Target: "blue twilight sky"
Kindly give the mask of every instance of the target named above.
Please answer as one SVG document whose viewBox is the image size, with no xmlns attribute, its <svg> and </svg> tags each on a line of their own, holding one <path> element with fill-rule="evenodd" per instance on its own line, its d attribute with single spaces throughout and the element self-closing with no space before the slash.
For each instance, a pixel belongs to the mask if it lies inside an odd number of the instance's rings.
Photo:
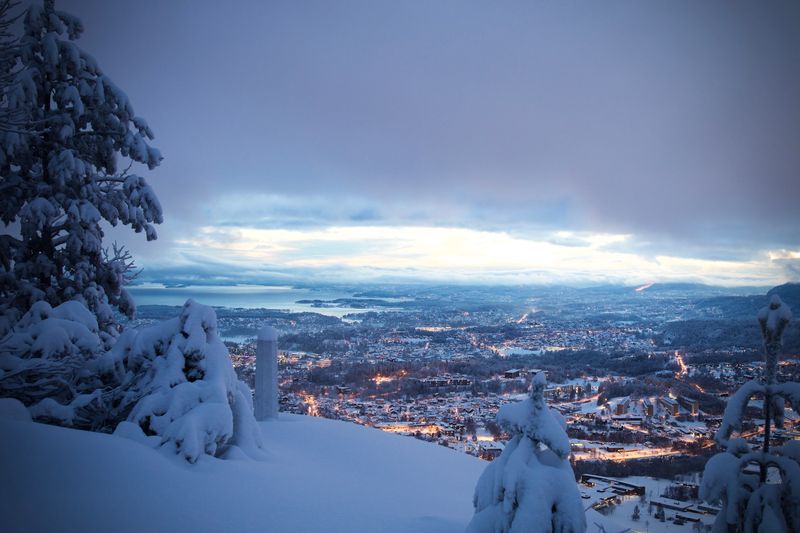
<svg viewBox="0 0 800 533">
<path fill-rule="evenodd" d="M 147 281 L 231 281 L 417 279 L 520 282 L 693 280 L 725 284 L 774 284 L 800 277 L 800 2 L 679 1 L 523 2 L 435 1 L 157 1 L 57 0 L 57 7 L 82 17 L 87 29 L 80 43 L 128 94 L 138 114 L 148 119 L 165 160 L 157 171 L 145 173 L 162 200 L 166 218 L 156 244 L 125 231 L 110 234 L 132 247 Z"/>
</svg>

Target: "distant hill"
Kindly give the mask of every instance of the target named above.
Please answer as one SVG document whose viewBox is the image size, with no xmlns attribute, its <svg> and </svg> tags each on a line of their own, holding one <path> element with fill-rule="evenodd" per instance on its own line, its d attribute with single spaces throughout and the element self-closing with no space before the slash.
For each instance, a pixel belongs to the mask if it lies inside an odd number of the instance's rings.
<svg viewBox="0 0 800 533">
<path fill-rule="evenodd" d="M 626 286 L 627 290 L 636 289 L 637 292 L 648 293 L 682 293 L 688 296 L 740 296 L 762 292 L 767 288 L 763 287 L 727 287 L 688 282 L 658 282 L 636 287 Z"/>
<path fill-rule="evenodd" d="M 694 291 L 700 291 L 719 290 L 719 288 L 698 283 L 678 282 L 663 282 L 661 283 L 655 283 L 643 290 L 650 292 L 656 292 L 679 291 L 685 292 Z"/>
<path fill-rule="evenodd" d="M 795 318 L 800 318 L 800 283 L 787 283 L 773 288 L 762 294 L 738 295 L 717 295 L 698 300 L 696 304 L 699 310 L 713 310 L 713 315 L 718 318 L 729 319 L 749 319 L 754 318 L 760 309 L 766 305 L 773 294 L 778 294 L 785 303 L 791 308 Z"/>
<path fill-rule="evenodd" d="M 767 296 L 778 294 L 785 303 L 790 306 L 796 319 L 800 319 L 800 282 L 792 282 L 777 286 L 768 291 Z"/>
<path fill-rule="evenodd" d="M 790 354 L 800 354 L 800 283 L 788 283 L 772 288 L 764 294 L 741 296 L 720 295 L 701 299 L 696 302 L 697 313 L 700 318 L 670 322 L 665 326 L 661 342 L 677 347 L 688 347 L 694 350 L 718 349 L 733 345 L 760 351 L 762 342 L 760 329 L 756 317 L 759 310 L 768 304 L 771 295 L 776 294 L 791 308 L 795 319 L 786 331 L 784 339 L 784 350 Z"/>
<path fill-rule="evenodd" d="M 768 299 L 765 295 L 751 295 L 749 296 L 717 296 L 701 299 L 696 302 L 698 310 L 714 310 L 714 316 L 721 318 L 730 320 L 737 319 L 754 320 L 759 310 L 767 303 Z"/>
</svg>

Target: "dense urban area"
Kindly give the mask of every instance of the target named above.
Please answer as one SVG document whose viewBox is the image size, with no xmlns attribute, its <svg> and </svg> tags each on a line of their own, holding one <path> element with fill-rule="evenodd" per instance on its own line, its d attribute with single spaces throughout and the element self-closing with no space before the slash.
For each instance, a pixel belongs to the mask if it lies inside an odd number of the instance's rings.
<svg viewBox="0 0 800 533">
<path fill-rule="evenodd" d="M 565 417 L 573 451 L 571 459 L 585 498 L 598 510 L 624 513 L 701 528 L 711 523 L 715 509 L 697 502 L 696 476 L 715 449 L 714 433 L 719 425 L 727 397 L 743 383 L 760 375 L 763 365 L 761 337 L 755 314 L 766 296 L 745 296 L 746 292 L 683 284 L 635 287 L 568 288 L 402 288 L 355 292 L 353 298 L 311 302 L 321 313 L 257 309 L 218 309 L 219 324 L 239 376 L 253 387 L 257 330 L 267 323 L 279 329 L 280 410 L 347 421 L 429 441 L 491 461 L 501 453 L 507 436 L 494 420 L 500 405 L 525 398 L 532 376 L 543 371 L 549 383 L 546 393 L 549 404 Z M 774 442 L 800 437 L 797 414 L 788 409 L 784 427 L 774 431 Z M 790 354 L 780 362 L 781 379 L 796 380 L 800 377 L 800 361 Z M 755 407 L 742 436 L 757 441 L 761 435 L 760 409 Z M 678 484 L 638 485 L 615 478 L 632 476 L 683 480 Z M 800 354 L 800 331 L 796 322 L 785 335 L 786 353 Z M 166 307 L 143 307 L 138 322 L 145 323 L 173 310 Z M 772 289 L 796 306 L 800 299 L 796 284 Z M 338 306 L 365 310 L 339 318 L 322 313 Z"/>
</svg>

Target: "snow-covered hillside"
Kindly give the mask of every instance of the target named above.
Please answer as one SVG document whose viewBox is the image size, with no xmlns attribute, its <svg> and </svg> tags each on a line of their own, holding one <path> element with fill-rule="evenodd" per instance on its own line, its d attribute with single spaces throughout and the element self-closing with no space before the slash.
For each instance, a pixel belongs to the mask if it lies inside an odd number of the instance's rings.
<svg viewBox="0 0 800 533">
<path fill-rule="evenodd" d="M 74 532 L 194 532 L 370 532 L 436 533 L 463 532 L 473 515 L 472 499 L 476 482 L 488 463 L 437 445 L 344 422 L 282 413 L 277 421 L 259 423 L 267 452 L 265 461 L 218 459 L 203 455 L 194 466 L 165 450 L 159 451 L 123 437 L 71 429 L 31 422 L 27 411 L 17 402 L 0 398 L 0 514 L 3 533 Z M 627 528 L 588 508 L 587 515 L 588 533 L 622 531 Z"/>
<path fill-rule="evenodd" d="M 5 532 L 97 531 L 136 532 L 172 531 L 301 532 L 321 531 L 408 532 L 463 532 L 473 513 L 472 500 L 475 483 L 487 463 L 435 445 L 350 424 L 318 418 L 281 414 L 279 421 L 261 423 L 268 457 L 266 461 L 220 460 L 204 456 L 193 466 L 121 437 L 11 420 L 0 420 L 0 470 L 4 480 L 0 511 Z"/>
</svg>

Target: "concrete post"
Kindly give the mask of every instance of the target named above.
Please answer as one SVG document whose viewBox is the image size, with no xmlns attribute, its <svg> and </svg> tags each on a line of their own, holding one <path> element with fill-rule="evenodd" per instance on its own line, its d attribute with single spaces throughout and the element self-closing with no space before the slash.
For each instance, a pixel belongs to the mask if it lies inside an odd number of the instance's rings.
<svg viewBox="0 0 800 533">
<path fill-rule="evenodd" d="M 254 412 L 256 420 L 260 421 L 278 417 L 278 377 L 277 354 L 277 344 L 278 334 L 276 329 L 270 326 L 266 326 L 258 332 L 256 359 L 255 392 Z"/>
</svg>

